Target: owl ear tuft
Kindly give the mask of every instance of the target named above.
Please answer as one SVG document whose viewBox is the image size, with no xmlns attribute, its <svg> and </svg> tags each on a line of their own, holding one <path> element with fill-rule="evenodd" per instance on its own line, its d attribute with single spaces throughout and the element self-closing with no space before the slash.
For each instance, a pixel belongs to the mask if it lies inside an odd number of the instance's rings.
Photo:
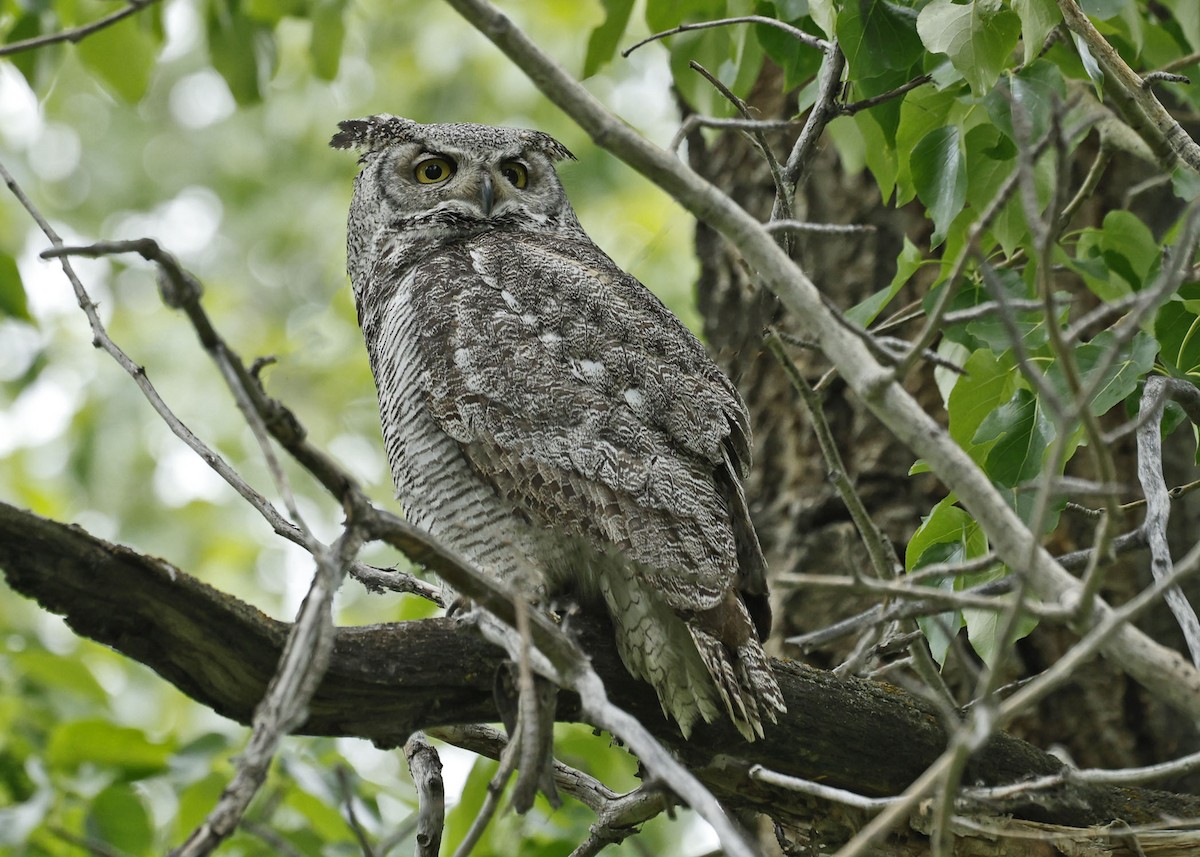
<svg viewBox="0 0 1200 857">
<path fill-rule="evenodd" d="M 528 131 L 528 142 L 540 149 L 543 153 L 553 161 L 568 160 L 578 160 L 566 146 L 550 135 L 540 131 Z"/>
<path fill-rule="evenodd" d="M 330 141 L 330 147 L 342 149 L 355 149 L 370 152 L 406 139 L 411 128 L 416 124 L 410 120 L 388 114 L 380 114 L 360 119 L 344 120 L 338 124 L 339 130 Z"/>
</svg>

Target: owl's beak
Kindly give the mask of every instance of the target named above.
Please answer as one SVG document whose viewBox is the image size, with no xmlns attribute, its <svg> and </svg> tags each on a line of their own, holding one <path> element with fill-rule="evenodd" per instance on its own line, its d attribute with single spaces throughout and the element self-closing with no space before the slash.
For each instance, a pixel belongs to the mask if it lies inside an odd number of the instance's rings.
<svg viewBox="0 0 1200 857">
<path fill-rule="evenodd" d="M 495 198 L 494 187 L 491 176 L 485 173 L 482 177 L 480 195 L 483 211 L 485 216 L 489 216 L 494 206 Z"/>
</svg>

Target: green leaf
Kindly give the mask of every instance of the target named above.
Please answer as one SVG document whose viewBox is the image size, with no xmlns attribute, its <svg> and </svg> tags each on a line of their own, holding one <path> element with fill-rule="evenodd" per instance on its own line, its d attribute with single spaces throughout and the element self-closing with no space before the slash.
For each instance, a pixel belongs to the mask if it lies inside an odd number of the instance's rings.
<svg viewBox="0 0 1200 857">
<path fill-rule="evenodd" d="M 1165 6 L 1171 9 L 1172 16 L 1179 26 L 1192 51 L 1200 51 L 1200 5 L 1192 0 L 1162 0 Z"/>
<path fill-rule="evenodd" d="M 985 459 L 992 443 L 979 444 L 974 441 L 980 425 L 994 412 L 1012 397 L 1016 382 L 1011 359 L 1001 359 L 988 349 L 978 349 L 968 358 L 963 367 L 965 374 L 958 379 L 948 398 L 949 433 L 979 464 Z"/>
<path fill-rule="evenodd" d="M 899 160 L 897 176 L 897 205 L 911 201 L 916 192 L 912 177 L 911 154 L 919 142 L 932 131 L 956 123 L 961 107 L 953 89 L 938 89 L 931 87 L 921 87 L 908 93 L 902 102 L 895 136 L 897 152 L 901 153 Z"/>
<path fill-rule="evenodd" d="M 1104 71 L 1091 52 L 1085 41 L 1077 34 L 1072 32 L 1071 37 L 1086 72 L 1093 84 L 1093 88 L 1098 98 L 1103 98 Z"/>
<path fill-rule="evenodd" d="M 808 0 L 809 14 L 812 19 L 828 38 L 833 38 L 836 33 L 836 15 L 833 0 Z"/>
<path fill-rule="evenodd" d="M 1080 231 L 1075 255 L 1067 264 L 1082 275 L 1090 290 L 1103 300 L 1116 300 L 1142 288 L 1158 268 L 1161 252 L 1149 229 L 1137 216 L 1123 210 L 1113 210 L 1106 215 L 1100 229 L 1088 228 Z"/>
<path fill-rule="evenodd" d="M 1149 228 L 1134 214 L 1120 209 L 1108 212 L 1103 221 L 1104 240 L 1102 244 L 1104 259 L 1111 269 L 1122 275 L 1136 292 L 1144 286 L 1157 266 L 1160 254 L 1160 248 Z"/>
<path fill-rule="evenodd" d="M 923 567 L 938 563 L 954 563 L 984 555 L 988 549 L 986 536 L 968 513 L 954 505 L 954 496 L 950 495 L 935 505 L 910 539 L 905 553 L 905 569 L 910 573 Z M 928 640 L 931 652 L 940 665 L 944 663 L 945 655 L 954 636 L 962 625 L 962 614 L 957 611 L 948 611 L 940 615 L 918 619 L 918 624 Z M 957 589 L 955 578 L 947 578 L 927 584 L 944 589 Z"/>
<path fill-rule="evenodd" d="M 59 656 L 43 650 L 31 649 L 26 651 L 8 653 L 7 657 L 24 675 L 26 681 L 42 689 L 55 693 L 61 692 L 80 697 L 94 703 L 103 705 L 108 703 L 108 695 L 87 667 L 77 660 Z"/>
<path fill-rule="evenodd" d="M 1039 140 L 1047 133 L 1055 109 L 1066 101 L 1066 86 L 1060 69 L 1050 62 L 1039 60 L 1015 75 L 1004 75 L 984 100 L 989 116 L 1008 138 L 1020 145 L 1028 145 Z M 1022 140 L 1021 136 L 1014 130 L 1013 117 L 1014 109 L 1024 122 L 1026 139 Z"/>
<path fill-rule="evenodd" d="M 269 28 L 236 11 L 228 12 L 215 3 L 210 6 L 207 24 L 209 54 L 214 67 L 224 78 L 238 104 L 243 105 L 255 103 L 261 99 L 261 70 L 264 65 L 264 55 L 273 52 L 273 37 Z"/>
<path fill-rule="evenodd" d="M 966 326 L 967 333 L 976 340 L 986 344 L 998 355 L 1013 348 L 1012 332 L 997 314 L 991 314 L 971 321 Z M 1034 351 L 1046 343 L 1048 337 L 1046 317 L 1041 309 L 1011 310 L 1012 321 L 1027 351 Z M 1008 299 L 1013 301 L 1031 298 L 1031 294 L 1020 273 L 1009 269 L 994 270 L 994 279 Z M 991 293 L 986 289 L 980 288 L 963 294 L 978 296 L 973 306 L 991 299 Z M 1064 318 L 1067 312 L 1063 309 L 1062 314 Z"/>
<path fill-rule="evenodd" d="M 1088 16 L 1104 20 L 1117 16 L 1130 4 L 1130 0 L 1080 0 L 1079 5 Z"/>
<path fill-rule="evenodd" d="M 991 479 L 1002 487 L 1011 488 L 1034 479 L 1041 474 L 1043 457 L 1054 435 L 1054 430 L 1037 398 L 1028 389 L 1020 388 L 1014 393 L 1010 400 L 985 418 L 972 439 L 972 443 L 981 444 L 996 441 L 986 458 L 984 468 Z"/>
<path fill-rule="evenodd" d="M 726 3 L 722 0 L 688 0 L 688 2 L 650 2 L 646 4 L 645 19 L 651 32 L 661 32 L 673 28 L 686 21 L 700 21 L 717 19 L 726 16 Z"/>
<path fill-rule="evenodd" d="M 1063 19 L 1054 0 L 1013 0 L 1013 7 L 1020 19 L 1024 52 L 1023 62 L 1027 65 L 1036 58 L 1051 30 Z"/>
<path fill-rule="evenodd" d="M 963 608 L 962 613 L 969 641 L 976 652 L 989 667 L 995 666 L 1003 646 L 1012 644 L 1031 633 L 1038 623 L 1037 617 L 1024 613 L 1019 616 L 1011 639 L 1001 640 L 1002 626 L 1006 619 L 1004 611 Z M 993 570 L 963 579 L 961 589 L 969 588 L 1000 579 L 1011 573 L 1005 566 L 997 566 Z"/>
<path fill-rule="evenodd" d="M 819 68 L 823 53 L 798 42 L 793 36 L 777 27 L 759 24 L 755 26 L 756 37 L 764 51 L 784 72 L 784 89 L 789 90 L 798 88 L 815 75 Z M 759 14 L 770 16 L 770 5 L 760 3 Z M 794 20 L 781 15 L 782 20 Z"/>
<path fill-rule="evenodd" d="M 10 255 L 0 252 L 0 317 L 6 316 L 26 321 L 32 321 L 27 305 L 26 294 L 15 259 Z"/>
<path fill-rule="evenodd" d="M 902 250 L 897 260 L 897 270 L 890 284 L 845 312 L 846 317 L 865 328 L 871 324 L 874 320 L 922 265 L 924 261 L 924 253 L 905 236 Z"/>
<path fill-rule="evenodd" d="M 946 54 L 977 96 L 985 95 L 992 87 L 1016 45 L 1021 30 L 1020 19 L 1012 12 L 1004 8 L 999 0 L 973 0 L 964 5 L 957 5 L 950 0 L 932 0 L 918 15 L 917 30 L 923 43 L 930 52 Z"/>
<path fill-rule="evenodd" d="M 148 852 L 154 842 L 154 831 L 148 811 L 139 794 L 127 784 L 119 783 L 110 786 L 99 793 L 93 800 L 90 806 L 86 824 L 89 835 L 127 854 L 136 854 Z"/>
<path fill-rule="evenodd" d="M 216 804 L 228 783 L 229 776 L 214 770 L 206 776 L 190 784 L 179 793 L 178 809 L 174 819 L 174 831 L 176 839 L 188 836 L 207 816 Z"/>
<path fill-rule="evenodd" d="M 890 72 L 907 71 L 920 59 L 922 52 L 921 42 L 916 30 L 916 21 L 909 10 L 884 0 L 848 0 L 839 12 L 836 26 L 838 39 L 851 71 L 850 78 L 860 83 L 864 80 L 886 76 Z"/>
<path fill-rule="evenodd" d="M 583 70 L 584 79 L 596 73 L 613 58 L 620 40 L 625 33 L 634 4 L 633 0 L 600 0 L 606 14 L 605 20 L 590 33 Z"/>
<path fill-rule="evenodd" d="M 80 61 L 112 92 L 129 103 L 137 103 L 147 91 L 155 63 L 160 42 L 136 15 L 91 34 L 76 46 Z"/>
<path fill-rule="evenodd" d="M 851 168 L 852 159 L 846 157 L 848 139 L 853 132 L 842 134 L 852 128 L 857 134 L 855 138 L 856 150 L 860 163 L 865 163 L 880 189 L 881 198 L 890 198 L 893 192 L 899 167 L 896 148 L 888 138 L 871 111 L 862 111 L 851 117 L 840 117 L 829 123 L 827 128 L 835 142 L 848 172 L 853 172 Z"/>
<path fill-rule="evenodd" d="M 242 0 L 238 5 L 240 13 L 269 25 L 273 26 L 279 23 L 285 17 L 298 17 L 304 13 L 306 3 L 302 0 Z"/>
<path fill-rule="evenodd" d="M 289 788 L 286 792 L 284 800 L 285 805 L 297 811 L 323 843 L 331 843 L 349 838 L 350 832 L 341 813 L 340 807 L 336 801 L 326 801 L 299 788 Z"/>
<path fill-rule="evenodd" d="M 345 0 L 319 0 L 312 9 L 311 16 L 312 29 L 309 50 L 313 65 L 314 74 L 320 79 L 331 81 L 337 78 L 345 35 L 344 16 Z"/>
<path fill-rule="evenodd" d="M 1129 342 L 1117 346 L 1117 335 L 1111 330 L 1104 330 L 1091 340 L 1076 347 L 1074 357 L 1084 390 L 1096 387 L 1089 406 L 1092 413 L 1098 416 L 1107 412 L 1136 391 L 1139 383 L 1152 368 L 1159 345 L 1153 336 L 1140 329 Z M 1064 399 L 1069 400 L 1071 394 L 1060 364 L 1056 361 L 1047 368 L 1046 378 Z M 1115 349 L 1116 357 L 1109 362 L 1110 356 Z"/>
<path fill-rule="evenodd" d="M 961 130 L 955 126 L 934 129 L 918 143 L 911 156 L 911 167 L 913 182 L 918 196 L 928 209 L 935 227 L 931 242 L 935 246 L 943 241 L 952 222 L 965 205 L 968 182 Z"/>
<path fill-rule="evenodd" d="M 1182 286 L 1177 296 L 1162 305 L 1155 316 L 1154 333 L 1159 345 L 1159 359 L 1165 368 L 1175 377 L 1200 379 L 1200 316 L 1190 305 L 1190 297 L 1200 297 L 1200 284 L 1193 283 Z"/>
<path fill-rule="evenodd" d="M 138 779 L 162 772 L 166 769 L 172 750 L 169 744 L 150 741 L 141 730 L 117 726 L 107 721 L 97 719 L 69 722 L 55 729 L 48 747 L 47 758 L 52 767 L 73 771 L 84 763 L 119 769 L 126 779 Z"/>
<path fill-rule="evenodd" d="M 42 16 L 37 10 L 28 10 L 15 19 L 15 23 L 6 32 L 4 40 L 6 44 L 22 41 L 43 35 Z M 20 73 L 33 91 L 37 92 L 39 88 L 35 78 L 38 66 L 38 58 L 48 51 L 44 50 L 31 50 L 16 53 L 5 57 Z"/>
</svg>

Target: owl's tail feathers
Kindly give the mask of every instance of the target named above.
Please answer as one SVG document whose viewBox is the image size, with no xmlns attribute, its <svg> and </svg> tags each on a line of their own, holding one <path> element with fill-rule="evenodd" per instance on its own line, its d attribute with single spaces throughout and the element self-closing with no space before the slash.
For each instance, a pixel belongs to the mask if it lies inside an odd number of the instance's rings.
<svg viewBox="0 0 1200 857">
<path fill-rule="evenodd" d="M 777 715 L 786 711 L 786 705 L 765 653 L 755 634 L 745 607 L 735 596 L 702 617 L 707 619 L 718 618 L 726 620 L 719 623 L 692 621 L 688 625 L 693 641 L 733 724 L 748 742 L 763 737 L 763 717 L 777 723 Z M 718 611 L 723 614 L 732 612 L 733 616 L 725 615 L 711 616 Z M 720 638 L 734 636 L 733 640 Z"/>
</svg>

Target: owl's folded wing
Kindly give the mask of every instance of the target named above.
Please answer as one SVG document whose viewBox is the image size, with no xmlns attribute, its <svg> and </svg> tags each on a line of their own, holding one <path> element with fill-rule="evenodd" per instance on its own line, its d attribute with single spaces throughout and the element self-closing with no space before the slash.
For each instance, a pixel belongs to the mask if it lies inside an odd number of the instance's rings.
<svg viewBox="0 0 1200 857">
<path fill-rule="evenodd" d="M 677 611 L 712 608 L 734 585 L 751 594 L 765 592 L 762 555 L 747 515 L 739 482 L 749 464 L 749 427 L 744 405 L 730 383 L 711 362 L 700 343 L 645 288 L 590 245 L 554 244 L 510 235 L 483 237 L 465 250 L 473 276 L 462 278 L 463 265 L 456 265 L 457 283 L 449 306 L 429 307 L 422 317 L 432 319 L 422 332 L 422 356 L 429 368 L 429 409 L 444 430 L 458 441 L 475 470 L 529 520 L 587 542 L 595 552 L 619 552 L 655 578 L 654 586 Z"/>
</svg>

